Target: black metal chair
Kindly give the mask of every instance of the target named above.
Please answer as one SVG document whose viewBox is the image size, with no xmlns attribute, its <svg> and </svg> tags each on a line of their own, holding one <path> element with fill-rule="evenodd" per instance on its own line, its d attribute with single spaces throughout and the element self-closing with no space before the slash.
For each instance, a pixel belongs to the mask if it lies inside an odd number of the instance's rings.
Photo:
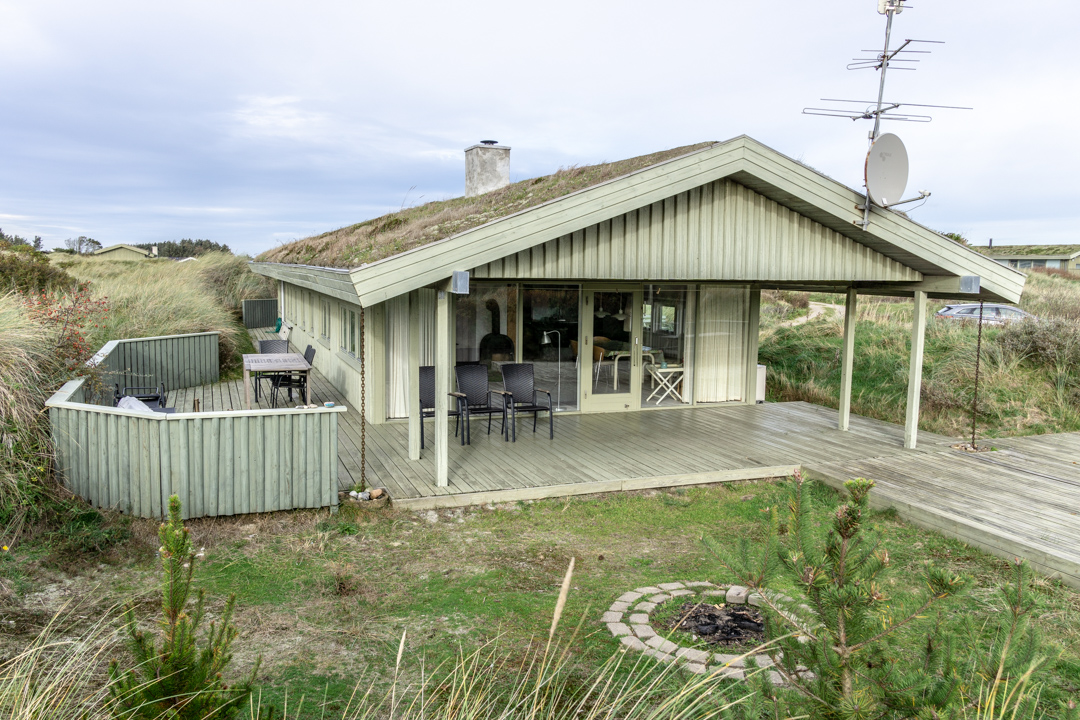
<svg viewBox="0 0 1080 720">
<path fill-rule="evenodd" d="M 436 391 L 435 366 L 420 366 L 419 371 L 419 395 L 421 414 L 421 448 L 425 449 L 425 441 L 423 419 L 435 417 Z M 456 400 L 457 410 L 448 410 L 448 415 L 456 418 L 455 427 L 455 438 L 461 429 L 461 444 L 465 445 L 469 424 L 468 407 L 465 403 L 464 393 L 452 392 L 448 394 Z M 460 428 L 462 415 L 465 419 L 465 429 Z"/>
<path fill-rule="evenodd" d="M 513 441 L 516 441 L 516 411 L 532 412 L 534 417 L 534 434 L 536 430 L 538 412 L 547 411 L 549 415 L 549 436 L 553 440 L 553 408 L 550 392 L 534 387 L 534 369 L 532 364 L 522 363 L 507 363 L 500 366 L 507 403 L 510 413 L 510 427 L 513 433 Z M 538 404 L 537 398 L 539 394 L 547 395 L 547 405 Z"/>
<path fill-rule="evenodd" d="M 258 350 L 260 354 L 285 354 L 289 352 L 288 341 L 279 339 L 258 340 Z M 252 379 L 256 404 L 259 400 L 261 382 L 264 380 L 270 382 L 272 387 L 274 373 L 268 373 L 252 372 Z"/>
<path fill-rule="evenodd" d="M 275 408 L 279 392 L 282 388 L 287 390 L 289 402 L 292 402 L 292 393 L 295 388 L 307 401 L 311 401 L 308 391 L 308 378 L 310 371 L 293 373 L 285 372 L 272 374 L 272 386 L 273 392 L 271 406 Z M 308 345 L 304 354 L 305 361 L 311 366 L 316 352 L 313 346 Z"/>
<path fill-rule="evenodd" d="M 158 408 L 165 408 L 167 401 L 167 395 L 163 383 L 155 387 L 124 387 L 122 393 L 118 384 L 114 385 L 114 392 L 113 407 L 117 406 L 121 398 L 126 396 L 133 397 L 149 405 L 153 408 L 154 404 Z"/>
<path fill-rule="evenodd" d="M 176 412 L 175 408 L 166 408 L 167 396 L 163 383 L 155 387 L 124 387 L 122 393 L 119 384 L 114 385 L 113 407 L 117 407 L 124 397 L 134 397 L 145 404 L 156 413 L 171 414 Z"/>
<path fill-rule="evenodd" d="M 500 432 L 502 436 L 507 436 L 507 422 L 506 405 L 504 401 L 504 392 L 490 389 L 488 370 L 487 366 L 480 364 L 458 365 L 454 368 L 458 392 L 464 397 L 469 419 L 466 424 L 467 442 L 471 445 L 471 416 L 487 414 L 489 419 L 488 434 L 490 435 L 493 415 L 499 414 L 502 422 Z M 493 401 L 495 395 L 500 395 L 498 406 Z"/>
<path fill-rule="evenodd" d="M 259 354 L 284 354 L 289 352 L 287 340 L 275 339 L 258 340 Z"/>
</svg>

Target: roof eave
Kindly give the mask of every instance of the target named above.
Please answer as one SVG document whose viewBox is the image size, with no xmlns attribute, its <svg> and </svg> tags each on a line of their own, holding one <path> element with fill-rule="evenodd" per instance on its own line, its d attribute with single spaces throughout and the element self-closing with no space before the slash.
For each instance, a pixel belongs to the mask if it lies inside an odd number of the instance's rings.
<svg viewBox="0 0 1080 720">
<path fill-rule="evenodd" d="M 864 195 L 743 135 L 569 194 L 457 234 L 351 270 L 283 265 L 279 266 L 347 274 L 354 286 L 355 299 L 366 306 L 448 278 L 453 270 L 471 268 L 531 246 L 717 179 L 731 178 L 809 218 L 918 271 L 929 278 L 979 274 L 981 293 L 967 298 L 1018 302 L 1026 276 L 972 249 L 963 246 L 897 212 L 874 208 L 868 229 L 861 226 L 862 212 L 856 207 L 865 201 Z M 252 263 L 268 268 L 276 263 Z"/>
</svg>

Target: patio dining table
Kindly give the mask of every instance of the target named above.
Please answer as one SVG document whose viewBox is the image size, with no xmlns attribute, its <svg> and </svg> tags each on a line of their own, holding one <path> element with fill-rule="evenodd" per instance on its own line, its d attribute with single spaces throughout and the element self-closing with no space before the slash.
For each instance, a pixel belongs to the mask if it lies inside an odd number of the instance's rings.
<svg viewBox="0 0 1080 720">
<path fill-rule="evenodd" d="M 263 374 L 303 372 L 306 376 L 310 373 L 311 365 L 305 360 L 303 355 L 298 353 L 272 353 L 268 354 L 243 354 L 243 380 L 245 391 L 245 401 L 247 409 L 251 409 L 251 388 L 250 375 L 252 371 Z M 305 383 L 304 395 L 303 399 L 305 405 L 309 404 L 309 383 Z"/>
</svg>

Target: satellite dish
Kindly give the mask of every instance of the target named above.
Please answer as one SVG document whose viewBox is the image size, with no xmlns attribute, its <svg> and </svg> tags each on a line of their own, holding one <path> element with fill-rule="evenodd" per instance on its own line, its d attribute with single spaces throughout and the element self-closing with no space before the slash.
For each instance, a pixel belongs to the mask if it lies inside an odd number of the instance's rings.
<svg viewBox="0 0 1080 720">
<path fill-rule="evenodd" d="M 900 201 L 907 184 L 909 168 L 906 148 L 898 136 L 890 133 L 880 135 L 873 143 L 867 155 L 865 166 L 865 179 L 868 196 L 873 203 L 881 207 L 887 207 Z"/>
</svg>

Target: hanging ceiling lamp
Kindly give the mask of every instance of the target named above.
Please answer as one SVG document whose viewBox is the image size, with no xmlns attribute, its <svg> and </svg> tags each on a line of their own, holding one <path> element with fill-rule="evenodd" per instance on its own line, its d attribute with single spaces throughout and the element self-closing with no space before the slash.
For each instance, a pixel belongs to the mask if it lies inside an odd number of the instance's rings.
<svg viewBox="0 0 1080 720">
<path fill-rule="evenodd" d="M 611 314 L 604 310 L 603 309 L 603 294 L 597 293 L 599 301 L 598 304 L 598 308 L 595 312 L 595 317 L 600 318 L 604 318 Z"/>
<path fill-rule="evenodd" d="M 614 318 L 620 321 L 626 321 L 627 315 L 624 311 L 624 302 L 622 297 L 620 295 L 620 309 L 618 313 L 614 315 Z"/>
</svg>

